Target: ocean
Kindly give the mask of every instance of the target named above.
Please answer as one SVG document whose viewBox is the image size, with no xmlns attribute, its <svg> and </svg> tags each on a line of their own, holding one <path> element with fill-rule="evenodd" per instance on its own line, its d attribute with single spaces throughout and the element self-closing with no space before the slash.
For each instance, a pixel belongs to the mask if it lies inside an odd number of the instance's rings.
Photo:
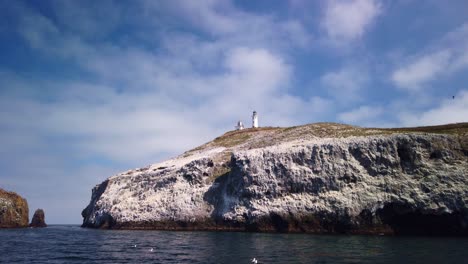
<svg viewBox="0 0 468 264">
<path fill-rule="evenodd" d="M 57 225 L 39 229 L 0 229 L 0 263 L 171 263 L 252 263 L 253 257 L 260 263 L 468 263 L 468 238 L 446 237 L 410 237 L 335 235 L 287 234 L 227 232 L 140 231 L 104 230 L 86 229 L 70 225 Z"/>
</svg>

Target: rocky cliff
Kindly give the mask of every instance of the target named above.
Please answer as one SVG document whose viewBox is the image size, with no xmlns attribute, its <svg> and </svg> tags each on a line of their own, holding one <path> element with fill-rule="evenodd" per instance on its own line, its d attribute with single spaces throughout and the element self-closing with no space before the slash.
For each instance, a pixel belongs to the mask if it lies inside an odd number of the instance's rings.
<svg viewBox="0 0 468 264">
<path fill-rule="evenodd" d="M 83 227 L 137 229 L 213 230 L 274 231 L 281 232 L 400 234 L 438 234 L 468 235 L 468 123 L 431 127 L 388 129 L 363 128 L 329 123 L 319 123 L 297 127 L 248 129 L 230 132 L 208 143 L 168 161 L 125 172 L 111 177 L 93 189 L 91 202 L 83 211 Z"/>
<path fill-rule="evenodd" d="M 10 192 L 0 189 L 0 228 L 12 228 L 27 227 L 29 219 L 29 210 L 27 201 L 23 198 L 14 192 Z"/>
</svg>

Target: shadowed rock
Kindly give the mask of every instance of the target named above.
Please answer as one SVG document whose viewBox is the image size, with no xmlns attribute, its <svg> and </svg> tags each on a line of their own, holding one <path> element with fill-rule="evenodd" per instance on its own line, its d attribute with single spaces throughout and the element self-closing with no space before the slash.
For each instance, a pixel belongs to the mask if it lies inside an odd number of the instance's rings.
<svg viewBox="0 0 468 264">
<path fill-rule="evenodd" d="M 37 209 L 34 214 L 31 222 L 29 226 L 31 227 L 38 228 L 47 227 L 47 225 L 45 222 L 45 214 L 43 210 L 44 209 Z"/>
</svg>

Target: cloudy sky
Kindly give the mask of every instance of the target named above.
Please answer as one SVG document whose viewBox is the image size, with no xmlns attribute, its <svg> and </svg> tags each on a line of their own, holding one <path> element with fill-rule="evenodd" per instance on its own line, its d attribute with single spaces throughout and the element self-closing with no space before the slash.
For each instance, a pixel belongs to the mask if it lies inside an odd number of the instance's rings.
<svg viewBox="0 0 468 264">
<path fill-rule="evenodd" d="M 328 1 L 284 0 L 232 1 L 228 0 L 50 1 L 0 1 L 0 187 L 17 192 L 27 198 L 32 212 L 37 208 L 44 208 L 48 223 L 81 223 L 81 211 L 90 200 L 91 188 L 113 174 L 160 161 L 197 146 L 232 129 L 238 119 L 249 123 L 251 112 L 257 109 L 261 126 L 286 126 L 325 121 L 381 127 L 428 125 L 468 121 L 468 2 L 429 0 L 424 1 L 332 0 Z"/>
</svg>

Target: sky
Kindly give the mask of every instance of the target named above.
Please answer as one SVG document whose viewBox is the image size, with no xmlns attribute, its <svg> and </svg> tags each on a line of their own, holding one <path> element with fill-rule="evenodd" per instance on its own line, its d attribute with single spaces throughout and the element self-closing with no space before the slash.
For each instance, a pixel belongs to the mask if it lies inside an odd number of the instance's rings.
<svg viewBox="0 0 468 264">
<path fill-rule="evenodd" d="M 0 188 L 17 192 L 28 200 L 31 217 L 35 209 L 44 208 L 48 224 L 81 224 L 81 212 L 90 201 L 92 187 L 114 174 L 168 159 L 204 143 L 234 128 L 239 119 L 250 127 L 252 110 L 258 111 L 260 126 L 290 126 L 318 122 L 337 122 L 360 126 L 385 127 L 433 125 L 468 121 L 468 2 L 464 0 L 441 1 L 437 0 L 331 0 L 327 1 L 289 0 L 205 0 L 65 1 L 59 0 L 29 1 L 0 0 Z"/>
</svg>

